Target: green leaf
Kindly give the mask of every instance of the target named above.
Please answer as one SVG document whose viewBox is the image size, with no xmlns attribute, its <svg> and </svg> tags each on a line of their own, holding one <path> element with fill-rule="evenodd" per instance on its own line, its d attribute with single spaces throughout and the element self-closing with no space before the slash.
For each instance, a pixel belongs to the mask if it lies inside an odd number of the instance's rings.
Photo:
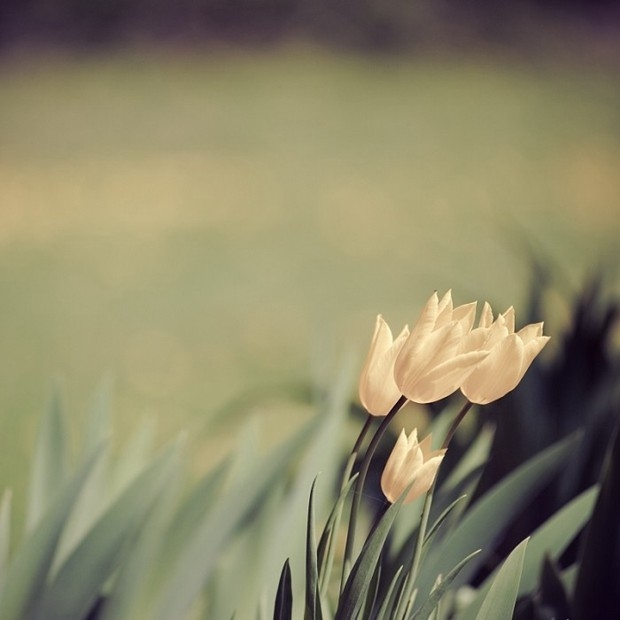
<svg viewBox="0 0 620 620">
<path fill-rule="evenodd" d="M 560 509 L 530 535 L 530 542 L 525 555 L 524 566 L 519 589 L 519 597 L 530 593 L 537 587 L 541 564 L 546 556 L 558 557 L 575 537 L 588 521 L 596 498 L 598 487 L 595 486 L 587 490 Z M 482 588 L 493 579 L 496 571 L 482 584 Z"/>
<path fill-rule="evenodd" d="M 388 508 L 366 541 L 357 560 L 354 565 L 344 586 L 335 617 L 336 620 L 354 620 L 365 602 L 377 563 L 382 551 L 388 534 L 404 498 L 405 493 L 399 500 Z"/>
<path fill-rule="evenodd" d="M 489 556 L 494 553 L 494 546 L 506 528 L 520 511 L 558 472 L 574 447 L 578 437 L 572 436 L 553 445 L 529 460 L 497 484 L 476 502 L 465 514 L 461 521 L 448 536 L 442 539 L 440 546 L 431 546 L 427 558 L 422 567 L 417 583 L 421 596 L 431 591 L 437 575 L 446 573 L 462 559 L 477 549 L 483 549 L 459 574 L 454 581 L 457 586 L 467 582 Z"/>
<path fill-rule="evenodd" d="M 411 616 L 412 620 L 427 620 L 439 604 L 439 602 L 458 574 L 467 563 L 481 551 L 477 550 L 465 558 L 450 571 L 447 576 L 443 579 L 435 586 L 430 595 L 422 606 Z"/>
<path fill-rule="evenodd" d="M 617 424 L 603 468 L 601 487 L 585 537 L 580 556 L 579 569 L 575 588 L 573 614 L 574 620 L 582 620 L 608 617 L 609 610 L 620 610 L 620 511 L 620 437 L 620 424 Z"/>
<path fill-rule="evenodd" d="M 163 542 L 164 556 L 169 559 L 178 556 L 180 551 L 203 521 L 207 518 L 209 513 L 215 506 L 223 485 L 224 479 L 229 474 L 230 458 L 226 458 L 205 475 L 193 488 L 176 511 L 169 529 L 170 530 Z"/>
<path fill-rule="evenodd" d="M 11 513 L 12 493 L 8 488 L 3 494 L 0 506 L 0 593 L 3 588 L 9 563 L 10 543 L 10 523 Z"/>
<path fill-rule="evenodd" d="M 396 571 L 393 576 L 389 586 L 383 598 L 381 605 L 374 616 L 373 620 L 391 620 L 394 616 L 395 611 L 399 600 L 399 596 L 404 576 L 402 565 Z"/>
<path fill-rule="evenodd" d="M 510 554 L 498 572 L 488 592 L 477 615 L 475 620 L 511 620 L 517 598 L 526 547 L 529 539 L 525 539 Z"/>
<path fill-rule="evenodd" d="M 113 386 L 112 381 L 110 377 L 106 377 L 101 382 L 95 394 L 94 399 L 89 412 L 85 429 L 81 443 L 84 458 L 87 458 L 97 446 L 108 440 L 111 434 L 111 409 Z"/>
<path fill-rule="evenodd" d="M 26 532 L 32 531 L 59 492 L 67 478 L 67 435 L 63 417 L 60 392 L 59 388 L 56 383 L 53 388 L 51 399 L 40 424 L 34 456 L 29 487 L 29 496 L 26 521 Z"/>
<path fill-rule="evenodd" d="M 569 601 L 569 597 L 562 580 L 561 573 L 558 567 L 551 557 L 546 556 L 543 561 L 540 583 L 540 605 L 553 610 L 556 618 L 570 618 L 572 614 Z"/>
<path fill-rule="evenodd" d="M 530 536 L 530 543 L 526 550 L 523 569 L 519 587 L 518 596 L 523 596 L 532 593 L 538 585 L 538 579 L 541 563 L 547 555 L 558 557 L 570 543 L 588 520 L 595 497 L 597 486 L 586 491 L 556 512 Z M 462 620 L 473 620 L 491 586 L 498 571 L 497 568 L 481 585 L 478 589 L 478 593 L 463 614 Z"/>
<path fill-rule="evenodd" d="M 196 599 L 217 564 L 219 555 L 228 543 L 229 539 L 244 520 L 262 500 L 265 494 L 289 466 L 292 459 L 307 440 L 308 430 L 304 427 L 300 432 L 271 454 L 255 465 L 252 471 L 224 494 L 204 521 L 198 527 L 182 550 L 179 558 L 172 562 L 164 583 L 162 583 L 152 609 L 146 616 L 151 620 L 168 620 L 172 618 L 181 618 Z"/>
<path fill-rule="evenodd" d="M 317 552 L 321 596 L 325 596 L 329 585 L 335 550 L 335 543 L 339 529 L 344 503 L 354 484 L 358 476 L 357 472 L 349 480 L 340 493 L 329 515 L 319 542 Z"/>
<path fill-rule="evenodd" d="M 292 592 L 291 573 L 289 560 L 287 559 L 284 564 L 279 581 L 276 597 L 274 612 L 274 620 L 292 620 L 293 599 Z"/>
<path fill-rule="evenodd" d="M 475 471 L 487 462 L 494 435 L 494 430 L 490 425 L 486 425 L 477 434 L 474 440 L 460 459 L 441 486 L 443 492 L 454 489 L 464 481 Z"/>
<path fill-rule="evenodd" d="M 0 619 L 5 620 L 25 620 L 29 619 L 43 589 L 51 567 L 60 537 L 69 515 L 92 470 L 100 457 L 101 451 L 97 451 L 91 458 L 82 464 L 75 475 L 67 482 L 64 489 L 60 492 L 19 549 L 9 569 L 0 599 Z"/>
<path fill-rule="evenodd" d="M 457 505 L 466 499 L 467 495 L 462 495 L 454 500 L 439 516 L 433 524 L 426 535 L 424 543 L 425 545 L 429 544 L 432 540 L 435 534 L 439 528 L 445 520 Z"/>
<path fill-rule="evenodd" d="M 382 574 L 382 569 L 381 562 L 379 562 L 372 576 L 368 592 L 362 612 L 358 617 L 362 620 L 370 620 L 372 613 L 375 608 Z"/>
<path fill-rule="evenodd" d="M 319 583 L 316 540 L 315 531 L 314 498 L 314 493 L 316 482 L 316 478 L 311 487 L 308 507 L 306 545 L 306 575 L 305 598 L 306 603 L 304 616 L 305 620 L 322 620 L 321 603 L 319 593 Z"/>
<path fill-rule="evenodd" d="M 93 604 L 101 593 L 103 586 L 121 562 L 126 544 L 136 533 L 142 525 L 153 503 L 165 484 L 169 482 L 178 454 L 176 445 L 161 456 L 135 480 L 97 521 L 62 565 L 38 603 L 40 620 L 62 620 L 86 617 Z"/>
</svg>

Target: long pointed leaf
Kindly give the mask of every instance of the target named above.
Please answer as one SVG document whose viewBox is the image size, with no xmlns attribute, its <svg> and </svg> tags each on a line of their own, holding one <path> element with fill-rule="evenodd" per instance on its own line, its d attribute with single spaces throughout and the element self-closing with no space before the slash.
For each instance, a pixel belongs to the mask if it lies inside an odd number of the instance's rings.
<svg viewBox="0 0 620 620">
<path fill-rule="evenodd" d="M 427 620 L 439 604 L 441 599 L 452 583 L 458 574 L 468 562 L 480 552 L 480 550 L 476 550 L 464 559 L 456 566 L 435 586 L 430 595 L 423 605 L 411 616 L 412 620 Z"/>
<path fill-rule="evenodd" d="M 34 454 L 34 458 L 29 487 L 29 497 L 26 524 L 26 531 L 30 531 L 34 528 L 62 488 L 67 476 L 67 434 L 64 421 L 59 387 L 55 383 L 49 405 L 41 420 Z"/>
<path fill-rule="evenodd" d="M 100 455 L 99 451 L 80 467 L 77 473 L 69 480 L 64 489 L 56 498 L 19 550 L 9 568 L 4 589 L 0 598 L 0 619 L 5 620 L 28 620 L 42 590 L 52 564 L 59 540 L 68 517 L 76 501 Z"/>
<path fill-rule="evenodd" d="M 511 620 L 516 602 L 526 548 L 529 539 L 525 539 L 510 554 L 499 571 L 477 615 L 475 620 Z"/>
<path fill-rule="evenodd" d="M 329 584 L 335 551 L 335 543 L 339 529 L 344 503 L 354 484 L 358 475 L 357 473 L 351 477 L 340 493 L 328 517 L 320 540 L 318 544 L 317 555 L 319 571 L 320 590 L 322 597 L 326 594 Z"/>
<path fill-rule="evenodd" d="M 8 567 L 10 547 L 10 523 L 11 513 L 12 493 L 8 488 L 3 494 L 0 506 L 0 592 L 2 591 L 4 584 Z"/>
<path fill-rule="evenodd" d="M 575 620 L 583 620 L 593 618 L 603 618 L 612 610 L 620 610 L 620 466 L 620 422 L 616 428 L 603 468 L 603 477 L 601 487 L 587 531 L 580 559 L 580 565 L 575 588 L 573 613 Z"/>
<path fill-rule="evenodd" d="M 353 567 L 344 587 L 336 614 L 336 620 L 352 620 L 356 618 L 358 613 L 364 604 L 378 560 L 382 551 L 388 534 L 402 503 L 404 496 L 389 507 L 366 541 L 356 562 Z"/>
<path fill-rule="evenodd" d="M 165 620 L 182 617 L 197 597 L 216 565 L 220 553 L 236 529 L 286 468 L 307 439 L 308 431 L 304 428 L 284 445 L 259 463 L 248 477 L 231 489 L 221 499 L 205 521 L 200 525 L 183 550 L 178 560 L 173 564 L 154 604 L 154 609 L 144 617 L 155 620 Z"/>
<path fill-rule="evenodd" d="M 274 620 L 292 620 L 293 599 L 292 592 L 292 584 L 290 566 L 289 560 L 287 559 L 284 564 L 280 578 L 277 591 L 274 612 Z"/>
<path fill-rule="evenodd" d="M 541 564 L 545 556 L 558 557 L 570 543 L 588 520 L 595 498 L 596 486 L 583 493 L 559 510 L 535 531 L 530 537 L 530 543 L 526 549 L 522 574 L 519 586 L 518 596 L 522 596 L 532 592 L 538 585 L 538 578 Z M 467 608 L 460 616 L 460 620 L 474 620 L 488 592 L 499 569 L 496 569 L 479 587 L 476 595 Z"/>
<path fill-rule="evenodd" d="M 61 567 L 48 588 L 39 600 L 40 620 L 62 620 L 86 617 L 90 608 L 101 593 L 103 584 L 108 580 L 122 559 L 123 549 L 130 536 L 135 535 L 164 484 L 169 481 L 177 454 L 176 445 L 160 457 L 132 483 L 94 525 Z"/>
<path fill-rule="evenodd" d="M 305 620 L 322 620 L 321 603 L 319 593 L 319 581 L 317 555 L 317 548 L 315 530 L 314 495 L 316 478 L 311 487 L 308 509 L 307 524 L 306 547 L 306 582 L 305 597 L 306 603 L 304 616 Z"/>
<path fill-rule="evenodd" d="M 394 614 L 398 600 L 398 596 L 404 579 L 403 566 L 400 566 L 396 571 L 384 596 L 382 603 L 374 615 L 373 620 L 389 620 L 394 617 Z"/>
<path fill-rule="evenodd" d="M 553 445 L 529 460 L 497 484 L 469 509 L 457 527 L 441 541 L 441 546 L 431 548 L 417 582 L 421 595 L 426 595 L 431 589 L 437 575 L 446 573 L 464 557 L 478 548 L 483 550 L 459 574 L 455 580 L 455 585 L 466 583 L 487 558 L 493 553 L 495 544 L 507 526 L 532 497 L 538 492 L 556 475 L 575 446 L 578 437 L 572 436 Z"/>
<path fill-rule="evenodd" d="M 519 597 L 531 592 L 537 587 L 541 564 L 547 555 L 557 558 L 571 542 L 588 521 L 596 498 L 598 487 L 594 486 L 583 493 L 556 512 L 530 536 L 530 543 L 527 548 L 519 590 Z M 494 571 L 481 586 L 482 588 L 491 583 L 497 571 Z"/>
</svg>

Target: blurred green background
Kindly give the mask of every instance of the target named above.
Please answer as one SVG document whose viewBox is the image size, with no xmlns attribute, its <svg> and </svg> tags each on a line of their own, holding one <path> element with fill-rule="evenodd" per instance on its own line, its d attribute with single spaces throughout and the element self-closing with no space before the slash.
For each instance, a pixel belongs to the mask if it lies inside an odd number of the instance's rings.
<svg viewBox="0 0 620 620">
<path fill-rule="evenodd" d="M 22 486 L 26 476 L 36 421 L 56 376 L 62 377 L 68 412 L 78 421 L 102 377 L 114 378 L 115 414 L 124 430 L 146 416 L 157 420 L 162 438 L 186 427 L 197 441 L 207 440 L 198 458 L 209 463 L 225 450 L 238 418 L 210 428 L 209 420 L 232 399 L 256 388 L 326 380 L 346 354 L 361 364 L 378 311 L 397 329 L 414 319 L 432 290 L 452 288 L 456 303 L 489 299 L 499 311 L 514 303 L 518 321 L 530 272 L 526 249 L 530 247 L 558 266 L 575 287 L 590 267 L 617 263 L 620 226 L 620 86 L 615 63 L 562 55 L 545 57 L 508 51 L 430 49 L 387 54 L 288 41 L 266 46 L 113 46 L 102 49 L 19 47 L 0 56 L 0 411 L 3 439 L 0 454 L 0 486 Z M 277 434 L 308 412 L 281 395 L 280 401 L 251 406 Z M 564 319 L 560 300 L 555 315 L 544 318 L 551 336 Z"/>
</svg>

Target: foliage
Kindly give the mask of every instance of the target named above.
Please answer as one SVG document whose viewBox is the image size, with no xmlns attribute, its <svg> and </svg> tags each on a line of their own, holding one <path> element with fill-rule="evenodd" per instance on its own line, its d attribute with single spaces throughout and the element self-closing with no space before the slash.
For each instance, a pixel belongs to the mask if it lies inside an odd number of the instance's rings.
<svg viewBox="0 0 620 620">
<path fill-rule="evenodd" d="M 11 494 L 6 491 L 0 504 L 0 617 L 8 620 L 87 619 L 252 618 L 273 618 L 435 620 L 452 617 L 464 619 L 544 618 L 563 613 L 572 618 L 603 617 L 618 606 L 620 552 L 619 541 L 620 443 L 616 353 L 610 343 L 616 305 L 601 302 L 592 286 L 576 301 L 574 318 L 554 357 L 534 367 L 519 389 L 495 405 L 474 440 L 457 444 L 458 459 L 450 461 L 427 497 L 406 505 L 400 500 L 372 511 L 363 501 L 358 528 L 365 540 L 343 564 L 342 537 L 352 494 L 360 479 L 351 474 L 361 441 L 340 473 L 351 380 L 347 370 L 316 403 L 318 412 L 306 425 L 267 454 L 258 453 L 255 426 L 248 425 L 239 438 L 237 450 L 194 483 L 187 471 L 182 437 L 156 451 L 136 447 L 148 445 L 148 430 L 143 428 L 117 453 L 110 450 L 110 410 L 100 405 L 91 411 L 79 452 L 72 459 L 64 414 L 57 394 L 42 419 L 33 461 L 25 531 L 20 541 L 11 538 Z M 513 463 L 504 469 L 500 457 L 507 449 L 505 424 L 533 442 L 516 441 Z M 563 425 L 551 424 L 562 389 L 574 390 Z M 434 437 L 442 436 L 456 415 L 451 403 L 432 422 Z M 576 350 L 605 360 L 598 364 L 570 359 Z M 588 368 L 588 389 L 574 384 Z M 537 419 L 523 403 L 537 403 L 538 427 L 532 420 Z M 579 482 L 569 486 L 567 472 L 575 473 Z M 371 487 L 363 493 L 376 504 Z"/>
</svg>

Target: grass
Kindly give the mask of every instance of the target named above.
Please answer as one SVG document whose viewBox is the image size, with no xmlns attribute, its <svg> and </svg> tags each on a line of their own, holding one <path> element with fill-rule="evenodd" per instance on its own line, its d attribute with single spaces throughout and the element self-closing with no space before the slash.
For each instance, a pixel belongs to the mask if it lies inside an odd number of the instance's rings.
<svg viewBox="0 0 620 620">
<path fill-rule="evenodd" d="M 620 89 L 612 71 L 557 65 L 534 66 L 500 59 L 398 59 L 345 56 L 295 48 L 251 54 L 225 52 L 206 54 L 127 53 L 84 57 L 34 57 L 5 60 L 0 67 L 0 413 L 4 438 L 0 455 L 0 485 L 23 487 L 35 421 L 57 373 L 63 374 L 70 413 L 77 420 L 101 377 L 109 372 L 115 377 L 116 414 L 128 429 L 143 415 L 156 417 L 165 436 L 186 425 L 200 441 L 213 411 L 246 389 L 327 375 L 343 349 L 363 356 L 378 311 L 396 326 L 411 320 L 432 289 L 453 288 L 456 302 L 487 298 L 501 310 L 523 299 L 527 270 L 521 250 L 524 242 L 540 248 L 560 264 L 573 282 L 592 263 L 618 260 L 614 248 L 620 226 L 620 137 L 617 130 Z M 284 427 L 305 408 L 283 404 L 254 406 L 271 429 Z M 210 442 L 200 457 L 209 462 L 227 445 Z"/>
</svg>

